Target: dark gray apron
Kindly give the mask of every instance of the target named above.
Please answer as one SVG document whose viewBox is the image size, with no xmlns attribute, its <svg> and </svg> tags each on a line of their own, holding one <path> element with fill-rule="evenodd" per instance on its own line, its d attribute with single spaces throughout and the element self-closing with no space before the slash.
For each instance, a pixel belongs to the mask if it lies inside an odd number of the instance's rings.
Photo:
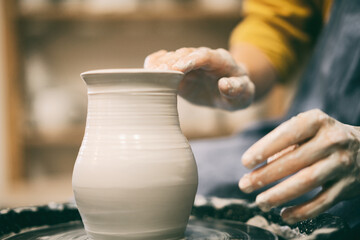
<svg viewBox="0 0 360 240">
<path fill-rule="evenodd" d="M 333 5 L 330 19 L 319 38 L 313 56 L 310 61 L 304 74 L 302 80 L 298 93 L 289 112 L 289 116 L 315 108 L 319 108 L 339 121 L 347 124 L 360 126 L 360 1 L 354 0 L 335 0 Z"/>
<path fill-rule="evenodd" d="M 314 52 L 302 77 L 298 91 L 291 108 L 285 118 L 280 121 L 263 122 L 235 136 L 221 139 L 216 139 L 191 142 L 198 166 L 199 176 L 199 183 L 198 194 L 209 196 L 245 198 L 252 201 L 261 190 L 251 194 L 244 194 L 238 188 L 237 184 L 242 175 L 250 171 L 241 165 L 240 159 L 244 151 L 256 141 L 274 128 L 280 123 L 301 112 L 316 108 L 320 109 L 341 122 L 352 125 L 360 126 L 360 0 L 334 0 L 330 20 L 324 28 L 317 42 Z M 360 224 L 360 198 L 342 202 L 333 207 L 330 212 L 346 219 L 351 227 Z M 313 196 L 319 190 L 315 190 L 302 197 L 291 202 L 290 204 L 301 202 Z"/>
</svg>

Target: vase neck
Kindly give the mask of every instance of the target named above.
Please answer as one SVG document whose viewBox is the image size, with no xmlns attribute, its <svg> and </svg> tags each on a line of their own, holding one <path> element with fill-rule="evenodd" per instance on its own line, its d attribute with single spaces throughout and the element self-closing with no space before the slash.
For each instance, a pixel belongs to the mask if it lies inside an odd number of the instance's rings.
<svg viewBox="0 0 360 240">
<path fill-rule="evenodd" d="M 88 95 L 88 109 L 87 126 L 101 130 L 102 129 L 122 129 L 131 128 L 135 129 L 144 128 L 148 129 L 156 127 L 156 129 L 171 126 L 177 126 L 179 129 L 179 122 L 177 108 L 177 99 L 176 90 L 180 81 L 183 77 L 183 73 L 174 71 L 163 71 L 140 69 L 110 69 L 106 70 L 98 70 L 86 72 L 81 75 L 87 85 Z"/>
<path fill-rule="evenodd" d="M 179 125 L 177 106 L 177 96 L 175 91 L 157 92 L 152 91 L 146 92 L 128 92 L 88 93 L 88 115 L 87 119 L 88 125 L 105 127 L 112 126 L 141 126 L 145 127 L 162 126 L 170 126 Z"/>
</svg>

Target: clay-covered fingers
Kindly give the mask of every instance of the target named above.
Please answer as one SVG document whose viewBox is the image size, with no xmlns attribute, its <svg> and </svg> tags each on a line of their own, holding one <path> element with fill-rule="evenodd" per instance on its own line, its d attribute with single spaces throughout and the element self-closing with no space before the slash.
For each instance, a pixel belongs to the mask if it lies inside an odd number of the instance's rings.
<svg viewBox="0 0 360 240">
<path fill-rule="evenodd" d="M 151 69 L 159 69 L 161 64 L 165 64 L 164 63 L 159 61 L 160 57 L 161 57 L 167 53 L 167 51 L 165 50 L 160 50 L 158 51 L 153 53 L 147 56 L 144 61 L 144 68 Z"/>
<path fill-rule="evenodd" d="M 239 183 L 239 187 L 245 192 L 250 192 L 287 176 L 291 176 L 273 187 L 258 195 L 255 202 L 262 210 L 266 211 L 297 198 L 318 187 L 323 187 L 323 191 L 313 199 L 303 204 L 284 210 L 282 214 L 284 219 L 290 223 L 294 223 L 315 216 L 329 208 L 341 200 L 360 195 L 360 167 L 358 159 L 360 144 L 360 131 L 355 127 L 343 124 L 335 120 L 319 110 L 312 110 L 299 115 L 284 123 L 251 147 L 243 156 L 243 163 L 248 167 L 253 167 L 268 159 L 267 164 L 244 176 Z"/>
<path fill-rule="evenodd" d="M 230 53 L 224 49 L 212 49 L 204 47 L 198 48 L 181 48 L 175 51 L 168 51 L 162 50 L 154 53 L 146 57 L 144 64 L 144 68 L 157 69 L 162 69 L 166 68 L 169 70 L 175 70 L 187 73 L 193 70 L 202 69 L 206 71 L 212 72 L 216 75 L 223 75 L 224 77 L 237 76 L 241 76 L 246 74 L 246 70 L 242 67 L 238 65 L 232 57 Z"/>
<path fill-rule="evenodd" d="M 161 50 L 150 55 L 146 57 L 144 64 L 144 68 L 152 69 L 169 70 L 173 70 L 180 71 L 186 73 L 199 68 L 203 67 L 207 65 L 211 57 L 211 49 L 205 48 L 181 48 L 175 51 L 169 51 Z"/>
<path fill-rule="evenodd" d="M 300 170 L 313 164 L 319 160 L 329 156 L 331 154 L 336 150 L 331 143 L 327 142 L 323 134 L 318 134 L 310 140 L 299 146 L 293 145 L 274 155 L 280 154 L 280 156 L 276 156 L 277 159 L 272 161 L 248 174 L 246 174 L 240 179 L 239 186 L 242 191 L 248 193 L 295 173 Z"/>
<path fill-rule="evenodd" d="M 192 48 L 180 49 L 175 52 L 171 58 L 166 58 L 166 56 L 162 58 L 162 61 L 167 61 L 171 69 L 187 73 L 191 71 L 201 69 L 207 72 L 214 77 L 218 78 L 223 77 L 238 76 L 242 76 L 246 74 L 246 72 L 243 68 L 236 64 L 235 60 L 232 57 L 229 52 L 224 49 L 212 49 L 204 47 L 198 48 Z"/>
<path fill-rule="evenodd" d="M 185 73 L 202 68 L 204 69 L 208 68 L 211 64 L 211 60 L 212 56 L 214 50 L 207 48 L 198 48 L 196 49 L 191 49 L 191 51 L 185 52 L 185 50 L 182 50 L 178 56 L 172 67 L 175 70 L 181 71 Z"/>
<path fill-rule="evenodd" d="M 321 213 L 327 210 L 341 200 L 342 191 L 346 188 L 346 181 L 337 181 L 330 186 L 325 188 L 312 199 L 300 205 L 285 208 L 281 211 L 281 215 L 284 221 L 290 224 L 293 224 L 300 221 L 315 217 Z"/>
<path fill-rule="evenodd" d="M 323 188 L 321 192 L 317 194 L 314 198 L 300 205 L 285 208 L 281 211 L 281 215 L 284 220 L 290 224 L 293 224 L 299 221 L 314 217 L 323 212 L 327 210 L 339 202 L 346 199 L 354 197 L 359 196 L 360 192 L 360 187 L 358 177 L 358 175 L 353 175 L 345 174 L 344 178 L 338 178 L 323 185 Z M 341 158 L 347 158 L 350 156 L 347 154 L 342 154 Z M 339 163 L 344 166 L 343 161 L 340 160 Z M 353 167 L 347 167 L 353 171 Z"/>
<path fill-rule="evenodd" d="M 179 49 L 176 51 L 171 51 L 161 50 L 150 55 L 145 58 L 144 64 L 144 68 L 148 69 L 167 70 L 177 70 L 179 69 L 174 69 L 174 65 L 179 59 L 184 57 L 188 55 L 192 50 L 193 49 L 187 48 L 181 48 L 183 49 Z"/>
<path fill-rule="evenodd" d="M 328 189 L 325 190 L 320 192 L 315 198 L 300 205 L 292 207 L 284 208 L 281 213 L 281 215 L 284 221 L 285 221 L 289 224 L 295 224 L 296 222 L 304 220 L 315 217 L 321 213 L 327 210 L 333 205 L 336 203 L 334 200 L 329 198 L 330 192 L 332 192 Z"/>
<path fill-rule="evenodd" d="M 273 187 L 262 193 L 257 196 L 256 201 L 257 205 L 264 211 L 268 211 L 272 208 L 280 205 L 296 198 L 328 182 L 338 178 L 345 170 L 346 167 L 340 163 L 339 158 L 340 158 L 339 153 L 335 153 L 323 159 L 310 166 L 303 169 L 294 175 Z"/>
<path fill-rule="evenodd" d="M 252 103 L 255 91 L 255 86 L 246 75 L 238 77 L 227 77 L 221 78 L 218 82 L 218 86 L 222 99 L 223 108 L 227 108 L 229 110 L 244 108 L 248 106 Z"/>
<path fill-rule="evenodd" d="M 229 110 L 236 110 L 244 108 L 250 105 L 253 100 L 255 93 L 255 85 L 251 82 L 243 65 L 237 64 L 228 51 L 224 49 L 212 49 L 204 47 L 198 48 L 182 48 L 175 51 L 168 52 L 163 50 L 152 54 L 147 57 L 144 63 L 144 67 L 149 69 L 170 70 L 180 71 L 185 73 L 183 80 L 179 83 L 178 93 L 183 97 L 192 103 L 207 106 L 216 107 Z"/>
<path fill-rule="evenodd" d="M 249 148 L 244 154 L 242 158 L 242 162 L 245 166 L 249 168 L 253 168 L 257 165 L 263 162 L 268 158 L 275 154 L 292 145 L 300 143 L 314 136 L 320 128 L 324 122 L 326 122 L 329 117 L 321 111 L 316 109 L 300 114 L 285 122 L 261 139 Z"/>
</svg>

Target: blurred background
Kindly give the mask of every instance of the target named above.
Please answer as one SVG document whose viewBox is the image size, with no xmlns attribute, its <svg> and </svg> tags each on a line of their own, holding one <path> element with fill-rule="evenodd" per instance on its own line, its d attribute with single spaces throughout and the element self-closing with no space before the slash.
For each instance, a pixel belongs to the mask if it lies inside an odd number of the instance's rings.
<svg viewBox="0 0 360 240">
<path fill-rule="evenodd" d="M 78 75 L 87 70 L 106 68 L 141 68 L 145 57 L 149 54 L 160 49 L 173 50 L 182 47 L 194 47 L 227 48 L 230 32 L 241 19 L 242 1 L 237 0 L 50 0 L 0 0 L 0 208 L 7 207 L 41 204 L 53 201 L 61 202 L 70 200 L 72 196 L 71 181 L 72 170 L 83 135 L 85 126 L 87 98 L 85 86 Z M 184 133 L 190 140 L 195 139 L 220 137 L 236 133 L 259 119 L 280 117 L 286 110 L 293 94 L 293 86 L 277 86 L 267 98 L 247 109 L 232 113 L 191 105 L 179 97 L 179 110 L 181 126 Z"/>
</svg>

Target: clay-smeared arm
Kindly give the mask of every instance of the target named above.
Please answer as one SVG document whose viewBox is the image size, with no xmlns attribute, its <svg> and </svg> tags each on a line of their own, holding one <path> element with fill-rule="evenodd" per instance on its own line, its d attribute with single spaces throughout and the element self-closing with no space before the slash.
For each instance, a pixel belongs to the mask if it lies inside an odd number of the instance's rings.
<svg viewBox="0 0 360 240">
<path fill-rule="evenodd" d="M 267 164 L 244 176 L 239 183 L 240 188 L 245 192 L 251 192 L 261 187 L 290 175 L 295 174 L 266 191 L 258 195 L 256 201 L 260 208 L 266 211 L 298 197 L 317 187 L 322 186 L 322 191 L 313 199 L 301 205 L 287 208 L 282 211 L 282 216 L 286 222 L 292 223 L 315 216 L 328 209 L 339 201 L 360 195 L 360 128 L 343 124 L 330 117 L 319 110 L 312 110 L 301 114 L 284 123 L 257 142 L 243 155 L 242 161 L 245 166 L 252 168 L 270 158 Z"/>
</svg>

